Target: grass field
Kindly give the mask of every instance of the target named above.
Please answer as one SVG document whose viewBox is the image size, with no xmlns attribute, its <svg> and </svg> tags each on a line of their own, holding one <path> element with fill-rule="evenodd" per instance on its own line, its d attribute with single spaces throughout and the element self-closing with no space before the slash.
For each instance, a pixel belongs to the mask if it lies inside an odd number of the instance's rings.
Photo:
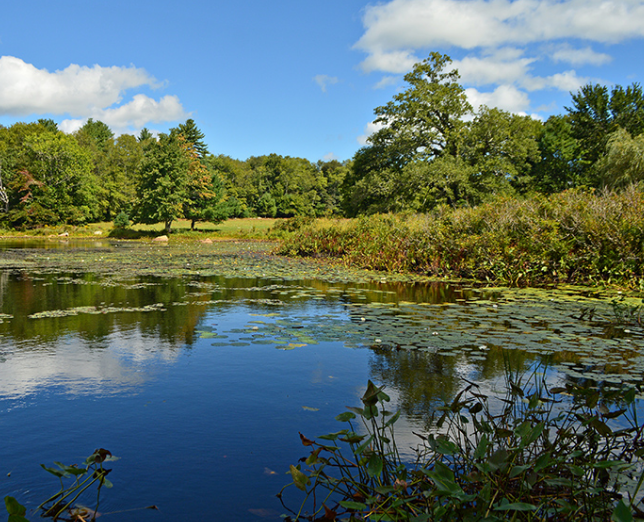
<svg viewBox="0 0 644 522">
<path fill-rule="evenodd" d="M 190 220 L 177 220 L 172 223 L 172 237 L 188 239 L 219 238 L 242 238 L 255 239 L 266 238 L 275 224 L 284 220 L 265 218 L 242 218 L 238 219 L 230 219 L 218 224 L 204 223 L 197 223 L 195 231 L 190 231 Z M 43 237 L 67 234 L 71 237 L 118 237 L 128 239 L 151 237 L 165 234 L 163 222 L 153 225 L 134 225 L 121 234 L 116 232 L 111 222 L 104 222 L 78 226 L 65 225 L 54 227 L 45 227 L 37 229 L 24 231 L 10 230 L 0 230 L 0 237 L 22 237 L 26 236 Z"/>
</svg>

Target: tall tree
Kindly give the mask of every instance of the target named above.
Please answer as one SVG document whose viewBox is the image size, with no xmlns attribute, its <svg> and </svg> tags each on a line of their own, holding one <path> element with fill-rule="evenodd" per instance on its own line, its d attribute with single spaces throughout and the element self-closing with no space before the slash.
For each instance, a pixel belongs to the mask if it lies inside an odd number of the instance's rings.
<svg viewBox="0 0 644 522">
<path fill-rule="evenodd" d="M 598 162 L 605 154 L 610 135 L 622 128 L 634 137 L 644 132 L 644 94 L 640 85 L 635 83 L 628 87 L 616 86 L 609 91 L 608 87 L 595 84 L 588 84 L 584 86 L 576 93 L 572 95 L 572 107 L 565 107 L 569 115 L 573 135 L 579 142 L 587 185 L 601 186 L 603 182 L 600 178 L 600 173 L 596 167 Z"/>
<path fill-rule="evenodd" d="M 18 168 L 12 183 L 14 202 L 9 212 L 9 220 L 15 226 L 29 227 L 62 223 L 81 224 L 95 219 L 97 212 L 97 206 L 95 190 L 96 184 L 92 174 L 91 156 L 81 148 L 74 137 L 61 133 L 42 132 L 28 136 L 24 139 L 25 158 Z"/>
<path fill-rule="evenodd" d="M 387 158 L 389 166 L 400 167 L 411 160 L 436 158 L 444 154 L 457 155 L 459 142 L 459 136 L 464 124 L 463 118 L 472 112 L 472 108 L 467 99 L 464 88 L 458 83 L 460 78 L 458 71 L 449 68 L 451 60 L 448 56 L 433 52 L 424 61 L 414 65 L 413 70 L 404 77 L 409 86 L 406 90 L 394 96 L 393 100 L 382 106 L 375 109 L 375 123 L 383 127 L 368 138 L 368 142 L 382 151 Z"/>
<path fill-rule="evenodd" d="M 134 223 L 154 224 L 160 222 L 165 224 L 166 233 L 171 233 L 171 225 L 174 220 L 183 217 L 184 206 L 189 199 L 188 182 L 189 159 L 185 153 L 177 136 L 161 134 L 158 141 L 151 142 L 146 151 L 139 170 L 140 181 L 137 190 L 137 200 L 132 219 Z"/>
<path fill-rule="evenodd" d="M 100 149 L 104 149 L 107 145 L 113 141 L 114 135 L 108 125 L 103 122 L 89 118 L 87 122 L 75 133 L 81 144 L 93 143 Z"/>
<path fill-rule="evenodd" d="M 205 135 L 197 126 L 193 119 L 188 119 L 184 124 L 180 124 L 177 128 L 172 130 L 185 138 L 185 140 L 193 146 L 199 158 L 204 159 L 209 153 L 206 145 L 204 141 Z"/>
<path fill-rule="evenodd" d="M 534 165 L 531 187 L 536 191 L 549 194 L 558 192 L 578 186 L 582 183 L 581 179 L 583 168 L 583 159 L 578 140 L 574 138 L 569 115 L 553 115 L 545 122 L 539 140 L 540 161 Z"/>
<path fill-rule="evenodd" d="M 609 137 L 606 155 L 598 162 L 598 169 L 601 175 L 603 181 L 609 188 L 623 188 L 629 185 L 644 181 L 644 134 L 633 137 L 624 129 L 620 128 Z"/>
<path fill-rule="evenodd" d="M 184 203 L 183 210 L 183 216 L 191 221 L 191 229 L 194 230 L 196 222 L 202 221 L 218 223 L 228 218 L 229 210 L 224 200 L 224 190 L 218 172 L 207 169 L 207 163 L 199 158 L 199 154 L 193 143 L 187 141 L 180 133 L 178 137 L 181 147 L 188 160 L 188 166 L 186 183 L 187 197 Z"/>
<path fill-rule="evenodd" d="M 512 188 L 523 192 L 530 186 L 533 165 L 539 161 L 539 153 L 538 140 L 542 131 L 542 123 L 527 116 L 516 115 L 499 109 L 482 106 L 477 113 L 473 121 L 469 123 L 463 133 L 463 140 L 459 156 L 475 169 L 471 183 L 480 194 L 486 194 L 506 192 Z"/>
</svg>

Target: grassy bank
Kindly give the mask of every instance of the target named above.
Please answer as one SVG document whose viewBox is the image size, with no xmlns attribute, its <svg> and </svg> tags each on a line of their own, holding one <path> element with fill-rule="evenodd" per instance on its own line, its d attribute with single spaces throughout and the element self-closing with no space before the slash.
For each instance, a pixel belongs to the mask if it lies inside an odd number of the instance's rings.
<svg viewBox="0 0 644 522">
<path fill-rule="evenodd" d="M 43 237 L 63 235 L 80 238 L 102 238 L 109 237 L 127 239 L 135 239 L 150 238 L 165 234 L 163 222 L 153 225 L 134 225 L 126 229 L 116 230 L 111 222 L 104 222 L 79 226 L 63 225 L 55 227 L 45 227 L 29 230 L 6 230 L 0 229 L 0 237 Z M 242 218 L 227 220 L 219 224 L 205 223 L 197 223 L 194 232 L 190 227 L 190 220 L 178 220 L 172 223 L 172 237 L 186 239 L 194 238 L 203 239 L 208 237 L 223 239 L 233 238 L 264 239 L 268 236 L 270 231 L 278 220 L 265 218 Z"/>
<path fill-rule="evenodd" d="M 548 197 L 536 196 L 525 199 L 502 198 L 475 208 L 454 209 L 442 207 L 427 215 L 378 215 L 352 220 L 309 224 L 285 239 L 280 253 L 296 256 L 329 256 L 341 258 L 345 263 L 365 268 L 388 271 L 407 271 L 443 278 L 464 278 L 514 285 L 536 285 L 556 283 L 594 284 L 609 283 L 644 288 L 644 189 L 631 188 L 621 193 L 596 193 L 569 191 Z"/>
</svg>

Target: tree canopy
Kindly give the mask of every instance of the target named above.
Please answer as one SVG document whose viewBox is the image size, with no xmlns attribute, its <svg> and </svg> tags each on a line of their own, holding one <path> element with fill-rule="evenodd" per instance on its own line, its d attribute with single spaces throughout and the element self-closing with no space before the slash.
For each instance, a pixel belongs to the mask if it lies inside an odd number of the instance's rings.
<svg viewBox="0 0 644 522">
<path fill-rule="evenodd" d="M 137 223 L 164 223 L 168 232 L 174 219 L 188 218 L 193 228 L 200 222 L 217 222 L 230 217 L 355 216 L 363 214 L 394 212 L 426 212 L 440 205 L 473 206 L 499 195 L 518 196 L 535 192 L 550 194 L 577 187 L 622 189 L 631 184 L 644 182 L 644 94 L 639 84 L 608 87 L 590 83 L 573 93 L 565 114 L 552 116 L 545 122 L 484 105 L 474 111 L 449 56 L 433 52 L 404 77 L 407 86 L 388 102 L 374 109 L 375 131 L 349 161 L 317 161 L 274 154 L 255 156 L 242 160 L 210 152 L 204 134 L 191 118 L 158 137 L 146 127 L 137 136 L 116 134 L 103 122 L 90 119 L 73 134 L 62 133 L 51 118 L 0 128 L 0 221 L 7 226 L 27 228 L 64 223 L 73 224 L 113 220 L 119 213 Z"/>
</svg>

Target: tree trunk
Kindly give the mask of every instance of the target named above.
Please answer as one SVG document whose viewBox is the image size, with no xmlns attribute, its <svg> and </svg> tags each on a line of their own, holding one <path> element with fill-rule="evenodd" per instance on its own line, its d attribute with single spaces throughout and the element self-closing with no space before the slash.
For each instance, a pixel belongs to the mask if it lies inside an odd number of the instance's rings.
<svg viewBox="0 0 644 522">
<path fill-rule="evenodd" d="M 165 231 L 168 236 L 171 232 L 171 226 L 172 220 L 165 222 Z"/>
</svg>

